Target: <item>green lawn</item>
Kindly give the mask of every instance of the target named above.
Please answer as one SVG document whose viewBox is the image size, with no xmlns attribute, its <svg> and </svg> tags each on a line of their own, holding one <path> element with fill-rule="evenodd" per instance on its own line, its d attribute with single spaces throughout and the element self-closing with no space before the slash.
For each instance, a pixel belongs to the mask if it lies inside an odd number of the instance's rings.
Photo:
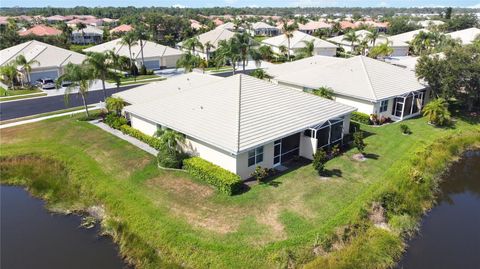
<svg viewBox="0 0 480 269">
<path fill-rule="evenodd" d="M 152 74 L 154 75 L 140 75 L 135 78 L 133 77 L 125 77 L 121 78 L 121 84 L 124 85 L 125 83 L 139 81 L 139 80 L 152 79 L 158 78 L 159 80 L 161 77 L 157 75 Z M 108 82 L 113 83 L 115 83 L 116 82 L 112 80 L 108 80 Z"/>
<path fill-rule="evenodd" d="M 369 195 L 370 188 L 387 183 L 398 164 L 411 157 L 414 152 L 438 138 L 471 130 L 480 132 L 480 125 L 459 120 L 454 128 L 446 129 L 432 127 L 422 118 L 404 121 L 414 133 L 407 136 L 400 134 L 399 123 L 381 127 L 361 126 L 368 133 L 366 151 L 369 158 L 364 162 L 353 161 L 351 157 L 357 150 L 351 150 L 327 163 L 326 169 L 336 173 L 330 178 L 319 177 L 309 164 L 282 175 L 269 184 L 255 185 L 246 193 L 230 197 L 219 194 L 213 189 L 188 177 L 185 173 L 161 171 L 156 168 L 154 157 L 86 122 L 79 122 L 69 118 L 56 118 L 50 120 L 1 130 L 1 157 L 33 153 L 58 160 L 67 168 L 69 180 L 64 184 L 72 187 L 72 191 L 48 192 L 47 197 L 58 197 L 65 203 L 76 208 L 94 204 L 104 204 L 110 217 L 105 221 L 106 227 L 115 227 L 125 234 L 121 249 L 137 260 L 141 260 L 140 267 L 158 268 L 168 262 L 194 268 L 278 268 L 278 260 L 287 250 L 294 254 L 296 265 L 311 261 L 314 256 L 301 254 L 303 250 L 311 248 L 316 239 L 321 238 L 336 227 L 350 223 L 352 217 L 347 213 L 352 207 L 357 211 L 357 204 Z M 45 171 L 18 162 L 14 165 L 4 161 L 2 182 L 12 182 L 8 175 L 19 173 L 25 178 L 45 177 Z"/>
<path fill-rule="evenodd" d="M 5 89 L 1 87 L 0 88 L 0 97 L 9 96 L 15 96 L 29 94 L 36 93 L 40 93 L 43 92 L 39 89 L 27 89 L 9 90 Z"/>
</svg>

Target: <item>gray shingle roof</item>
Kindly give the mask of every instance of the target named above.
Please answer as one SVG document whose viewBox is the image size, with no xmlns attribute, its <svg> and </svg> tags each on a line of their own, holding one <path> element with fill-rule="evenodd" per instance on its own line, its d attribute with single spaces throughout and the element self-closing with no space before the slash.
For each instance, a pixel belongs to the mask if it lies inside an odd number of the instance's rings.
<svg viewBox="0 0 480 269">
<path fill-rule="evenodd" d="M 426 86 L 421 84 L 416 77 L 414 72 L 377 60 L 363 56 L 357 56 L 338 62 L 325 65 L 307 65 L 303 68 L 299 66 L 294 70 L 287 74 L 282 74 L 274 78 L 280 81 L 309 88 L 318 88 L 324 86 L 331 87 L 336 94 L 348 96 L 370 101 L 377 101 L 403 94 L 412 91 L 424 89 Z"/>
<path fill-rule="evenodd" d="M 132 113 L 178 131 L 224 150 L 233 154 L 237 154 L 287 135 L 302 131 L 309 127 L 323 122 L 329 119 L 347 114 L 355 110 L 354 108 L 341 104 L 307 93 L 280 86 L 242 74 L 223 79 L 219 81 L 153 101 L 125 107 L 125 111 Z"/>
</svg>

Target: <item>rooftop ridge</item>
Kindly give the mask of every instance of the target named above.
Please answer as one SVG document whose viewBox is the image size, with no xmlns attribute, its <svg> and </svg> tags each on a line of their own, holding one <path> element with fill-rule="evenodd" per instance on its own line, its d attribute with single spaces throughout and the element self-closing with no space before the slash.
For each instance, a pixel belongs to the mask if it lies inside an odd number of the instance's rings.
<svg viewBox="0 0 480 269">
<path fill-rule="evenodd" d="M 240 136 L 241 118 L 241 102 L 242 84 L 242 74 L 239 74 L 238 78 L 239 78 L 238 98 L 238 118 L 237 137 L 237 152 L 241 151 L 240 150 Z"/>
<path fill-rule="evenodd" d="M 370 75 L 367 68 L 366 67 L 364 60 L 365 57 L 360 55 L 359 57 L 362 65 L 362 67 L 367 77 L 368 81 L 369 87 L 372 93 L 375 100 L 377 100 L 377 97 L 371 81 Z"/>
</svg>

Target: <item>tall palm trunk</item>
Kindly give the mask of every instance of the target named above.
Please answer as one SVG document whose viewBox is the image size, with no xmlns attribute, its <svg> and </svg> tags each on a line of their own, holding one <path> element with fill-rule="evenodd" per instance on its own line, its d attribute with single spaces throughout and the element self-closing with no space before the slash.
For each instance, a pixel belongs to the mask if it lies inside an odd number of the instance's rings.
<svg viewBox="0 0 480 269">
<path fill-rule="evenodd" d="M 143 41 L 144 40 L 140 39 L 141 53 L 142 62 L 142 66 L 144 66 L 144 60 L 143 45 Z"/>
<path fill-rule="evenodd" d="M 104 101 L 106 101 L 107 96 L 106 92 L 105 81 L 105 77 L 102 77 L 101 82 L 102 80 L 102 87 L 103 91 Z"/>
<path fill-rule="evenodd" d="M 85 95 L 82 93 L 80 93 L 80 94 L 82 98 L 83 103 L 87 117 L 91 116 L 89 114 L 88 107 L 86 101 Z"/>
<path fill-rule="evenodd" d="M 291 61 L 290 48 L 290 37 L 287 38 L 288 46 L 288 51 L 287 52 L 288 56 L 288 60 Z"/>
</svg>

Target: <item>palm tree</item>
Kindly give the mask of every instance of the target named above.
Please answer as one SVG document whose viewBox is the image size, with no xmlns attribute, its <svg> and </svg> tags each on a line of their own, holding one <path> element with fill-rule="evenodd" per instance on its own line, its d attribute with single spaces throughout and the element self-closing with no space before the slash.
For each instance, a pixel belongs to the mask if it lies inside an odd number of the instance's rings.
<svg viewBox="0 0 480 269">
<path fill-rule="evenodd" d="M 243 34 L 236 34 L 234 38 L 240 49 L 240 57 L 242 61 L 242 68 L 244 72 L 245 70 L 245 65 L 249 55 L 253 54 L 253 49 L 252 49 L 250 36 L 246 33 L 241 33 Z"/>
<path fill-rule="evenodd" d="M 442 126 L 450 122 L 450 113 L 448 110 L 448 105 L 445 99 L 441 98 L 437 99 L 430 102 L 424 107 L 423 111 L 423 115 L 427 117 L 428 118 L 430 123 L 440 126 Z"/>
<path fill-rule="evenodd" d="M 367 34 L 365 39 L 371 42 L 372 43 L 372 47 L 374 47 L 377 39 L 382 35 L 378 30 L 374 30 L 372 31 L 371 31 Z"/>
<path fill-rule="evenodd" d="M 78 31 L 81 31 L 82 35 L 82 44 L 85 45 L 85 37 L 84 30 L 86 27 L 86 25 L 84 23 L 80 22 L 76 24 L 76 27 Z"/>
<path fill-rule="evenodd" d="M 315 48 L 315 40 L 308 41 L 304 40 L 305 41 L 301 41 L 304 43 L 304 47 L 300 48 L 296 50 L 297 54 L 298 57 L 299 55 L 299 58 L 305 58 L 313 56 Z"/>
<path fill-rule="evenodd" d="M 369 41 L 367 39 L 363 39 L 362 42 L 361 40 L 358 46 L 359 50 L 362 53 L 360 54 L 366 56 L 366 52 L 369 47 Z"/>
<path fill-rule="evenodd" d="M 177 60 L 176 65 L 176 67 L 178 68 L 182 67 L 183 69 L 184 67 L 185 73 L 191 72 L 196 66 L 200 64 L 200 57 L 196 56 L 189 52 L 188 52 L 184 54 Z"/>
<path fill-rule="evenodd" d="M 329 87 L 324 86 L 317 89 L 312 90 L 312 93 L 315 95 L 328 99 L 333 100 L 334 94 L 333 90 Z"/>
<path fill-rule="evenodd" d="M 203 45 L 198 38 L 199 37 L 193 37 L 184 41 L 183 45 L 187 50 L 191 50 L 195 56 L 196 48 L 198 48 L 202 50 L 204 49 L 204 46 Z"/>
<path fill-rule="evenodd" d="M 291 48 L 290 44 L 291 38 L 292 38 L 294 33 L 297 28 L 298 25 L 295 23 L 289 25 L 286 20 L 285 22 L 284 20 L 282 29 L 283 33 L 287 39 L 287 44 L 288 52 L 287 50 L 288 55 L 288 59 L 291 60 L 290 49 Z"/>
<path fill-rule="evenodd" d="M 12 62 L 8 64 L 1 67 L 0 68 L 0 75 L 2 75 L 4 79 L 9 85 L 11 89 L 14 89 L 14 83 L 18 73 L 16 64 L 14 63 L 16 62 Z"/>
<path fill-rule="evenodd" d="M 116 115 L 120 116 L 121 112 L 125 105 L 125 103 L 123 99 L 119 97 L 108 97 L 106 100 L 106 107 L 109 112 L 114 111 Z"/>
<path fill-rule="evenodd" d="M 134 32 L 127 32 L 126 34 L 122 36 L 121 40 L 119 42 L 120 45 L 124 45 L 128 47 L 129 54 L 130 60 L 130 69 L 132 69 L 133 63 L 134 61 L 132 56 L 132 52 L 131 50 L 133 46 L 138 45 L 138 43 L 136 40 L 136 38 Z"/>
<path fill-rule="evenodd" d="M 266 45 L 261 45 L 258 50 L 260 54 L 262 59 L 267 61 L 271 61 L 273 57 L 274 53 L 271 47 Z"/>
<path fill-rule="evenodd" d="M 266 72 L 264 71 L 266 70 L 261 69 L 257 69 L 255 70 L 251 73 L 250 74 L 251 76 L 261 79 L 270 79 L 273 77 L 271 76 Z"/>
<path fill-rule="evenodd" d="M 390 45 L 388 41 L 384 43 L 383 43 L 372 48 L 369 52 L 369 56 L 373 58 L 379 58 L 383 60 L 384 60 L 384 58 L 392 54 L 393 53 L 393 49 Z"/>
<path fill-rule="evenodd" d="M 352 50 L 352 52 L 355 51 L 355 43 L 359 42 L 359 37 L 354 30 L 351 30 L 345 34 L 342 40 L 350 42 Z"/>
<path fill-rule="evenodd" d="M 93 84 L 94 80 L 93 79 L 92 73 L 88 66 L 84 65 L 76 65 L 69 62 L 66 67 L 63 75 L 58 78 L 56 82 L 58 86 L 62 85 L 62 81 L 70 81 L 71 83 L 65 90 L 65 101 L 68 105 L 69 97 L 73 90 L 78 89 L 78 95 L 81 96 L 87 117 L 90 117 L 89 113 L 88 108 L 86 101 L 87 94 L 89 89 Z"/>
<path fill-rule="evenodd" d="M 87 53 L 87 58 L 82 62 L 87 65 L 88 65 L 91 70 L 93 78 L 100 79 L 102 82 L 102 86 L 104 98 L 104 101 L 106 101 L 107 97 L 105 85 L 105 81 L 109 78 L 114 78 L 113 72 L 110 71 L 110 68 L 113 67 L 111 59 L 109 58 L 109 54 L 106 53 L 94 52 Z"/>
<path fill-rule="evenodd" d="M 287 55 L 288 49 L 286 46 L 282 45 L 280 46 L 279 47 L 280 54 L 281 52 L 283 55 Z"/>
<path fill-rule="evenodd" d="M 213 48 L 215 48 L 213 44 L 209 41 L 207 41 L 204 45 L 204 50 L 206 55 L 206 59 L 208 62 L 210 54 L 210 50 Z"/>
<path fill-rule="evenodd" d="M 228 62 L 230 62 L 232 66 L 233 70 L 232 71 L 235 75 L 237 62 L 241 59 L 240 45 L 239 47 L 238 41 L 234 38 L 232 38 L 227 41 L 228 40 L 223 40 L 219 42 L 218 49 L 216 50 L 215 59 L 216 66 L 219 67 L 226 64 Z"/>
<path fill-rule="evenodd" d="M 135 29 L 134 34 L 135 32 L 135 39 L 139 41 L 140 45 L 140 50 L 142 62 L 142 68 L 144 65 L 144 42 L 142 42 L 148 38 L 148 36 L 142 24 L 138 24 L 134 29 Z"/>
<path fill-rule="evenodd" d="M 33 64 L 39 65 L 40 64 L 37 60 L 33 59 L 29 61 L 27 61 L 24 55 L 18 55 L 15 60 L 15 64 L 21 68 L 23 70 L 24 74 L 24 75 L 27 79 L 27 83 L 30 84 L 30 74 L 32 67 Z M 22 81 L 22 86 L 23 84 L 23 79 Z"/>
</svg>

